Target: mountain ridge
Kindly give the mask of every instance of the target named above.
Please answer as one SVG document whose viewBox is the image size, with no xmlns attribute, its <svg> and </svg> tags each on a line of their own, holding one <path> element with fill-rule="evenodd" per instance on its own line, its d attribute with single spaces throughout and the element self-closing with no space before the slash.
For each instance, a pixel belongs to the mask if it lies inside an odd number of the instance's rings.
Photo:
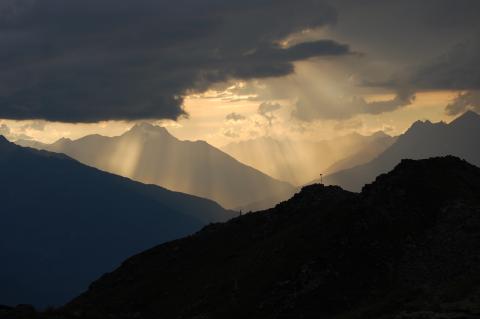
<svg viewBox="0 0 480 319">
<path fill-rule="evenodd" d="M 392 144 L 395 138 L 391 137 L 383 132 L 376 132 L 368 136 L 353 133 L 329 140 L 315 142 L 297 141 L 286 139 L 279 140 L 270 136 L 262 137 L 228 144 L 220 149 L 229 154 L 241 162 L 257 168 L 261 171 L 280 180 L 284 180 L 294 185 L 301 185 L 313 179 L 323 173 L 331 172 L 336 165 L 341 168 L 350 167 L 369 161 Z M 340 161 L 347 158 L 350 160 L 343 163 Z"/>
<path fill-rule="evenodd" d="M 267 211 L 241 216 L 223 224 L 209 226 L 191 237 L 164 244 L 126 260 L 118 269 L 94 282 L 88 291 L 67 305 L 63 311 L 88 318 L 122 318 L 132 316 L 149 319 L 161 316 L 172 318 L 286 318 L 427 318 L 476 318 L 480 313 L 480 308 L 474 300 L 480 301 L 480 260 L 474 256 L 480 245 L 480 169 L 454 156 L 421 160 L 403 160 L 390 173 L 381 175 L 359 194 L 346 191 L 336 186 L 310 185 L 305 187 L 291 199 Z"/>
<path fill-rule="evenodd" d="M 89 135 L 74 141 L 57 142 L 50 145 L 31 145 L 56 152 L 64 153 L 88 165 L 145 183 L 158 185 L 169 189 L 212 199 L 227 208 L 234 208 L 258 202 L 262 204 L 254 209 L 261 209 L 270 207 L 294 194 L 295 189 L 292 185 L 272 178 L 250 166 L 241 163 L 229 155 L 203 141 L 180 141 L 173 136 L 164 128 L 145 123 L 135 125 L 132 129 L 117 137 L 106 137 L 99 135 Z M 28 146 L 26 142 L 18 143 Z"/>
<path fill-rule="evenodd" d="M 367 163 L 326 176 L 323 179 L 326 184 L 330 184 L 339 185 L 346 189 L 359 192 L 364 185 L 372 181 L 378 175 L 390 171 L 402 158 L 419 159 L 440 156 L 453 155 L 463 158 L 476 165 L 480 165 L 480 148 L 478 142 L 473 136 L 480 136 L 480 116 L 472 111 L 459 117 L 447 125 L 445 122 L 433 123 L 429 121 L 417 121 L 388 148 L 374 159 Z"/>
<path fill-rule="evenodd" d="M 167 318 L 260 318 L 264 319 L 303 318 L 351 319 L 358 318 L 407 319 L 477 319 L 480 315 L 480 259 L 476 258 L 480 245 L 480 168 L 456 157 L 447 156 L 420 160 L 403 159 L 391 172 L 380 175 L 359 193 L 346 191 L 337 186 L 307 185 L 290 199 L 269 210 L 241 216 L 222 224 L 212 224 L 191 236 L 159 245 L 126 260 L 114 271 L 103 276 L 91 284 L 89 290 L 61 308 L 38 314 L 29 306 L 20 306 L 16 308 L 0 307 L 0 318 L 11 319 L 92 319 L 109 318 L 113 319 L 136 318 L 140 319 Z"/>
<path fill-rule="evenodd" d="M 223 208 L 213 201 L 164 189 L 154 185 L 146 185 L 87 166 L 62 154 L 20 147 L 0 137 L 0 220 L 0 261 L 0 303 L 14 304 L 20 302 L 31 303 L 39 306 L 58 305 L 84 290 L 91 280 L 114 267 L 120 261 L 130 255 L 162 242 L 191 234 L 210 222 L 227 220 L 237 214 Z"/>
</svg>

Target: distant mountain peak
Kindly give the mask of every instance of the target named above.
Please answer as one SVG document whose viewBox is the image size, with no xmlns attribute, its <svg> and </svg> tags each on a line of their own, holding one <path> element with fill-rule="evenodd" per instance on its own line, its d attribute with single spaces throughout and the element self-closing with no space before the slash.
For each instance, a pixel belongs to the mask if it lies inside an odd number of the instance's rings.
<svg viewBox="0 0 480 319">
<path fill-rule="evenodd" d="M 171 136 L 171 135 L 166 128 L 148 123 L 146 122 L 141 122 L 143 123 L 138 123 L 133 126 L 127 133 L 132 132 L 132 133 L 145 134 L 159 134 Z"/>
<path fill-rule="evenodd" d="M 370 135 L 372 137 L 377 138 L 390 137 L 392 137 L 383 131 L 381 130 L 379 131 L 377 131 Z"/>
<path fill-rule="evenodd" d="M 430 120 L 419 120 L 415 121 L 412 125 L 412 127 L 425 126 L 429 126 L 433 124 Z"/>
<path fill-rule="evenodd" d="M 61 139 L 60 137 L 59 141 L 58 139 L 56 143 L 66 143 L 71 142 L 73 141 L 69 138 L 62 137 Z"/>
<path fill-rule="evenodd" d="M 447 126 L 447 125 L 444 121 L 434 123 L 429 120 L 416 120 L 407 131 L 406 133 L 407 135 L 414 134 L 424 134 L 422 133 L 426 131 L 424 130 L 429 130 L 434 127 L 438 128 Z"/>
<path fill-rule="evenodd" d="M 457 126 L 478 125 L 480 125 L 480 114 L 477 113 L 473 111 L 469 110 L 451 122 L 450 125 Z"/>
<path fill-rule="evenodd" d="M 0 135 L 0 144 L 7 143 L 11 143 L 2 135 Z"/>
<path fill-rule="evenodd" d="M 9 141 L 2 135 L 0 135 L 0 150 L 4 150 L 12 148 L 13 145 L 14 144 Z"/>
<path fill-rule="evenodd" d="M 143 184 L 84 165 L 62 154 L 20 147 L 0 136 L 0 218 L 2 227 L 0 233 L 1 257 L 0 268 L 0 302 L 13 305 L 23 302 L 32 303 L 38 306 L 59 305 L 86 289 L 90 281 L 111 269 L 126 257 L 157 244 L 193 233 L 210 222 L 224 221 L 234 216 L 233 212 L 227 211 L 212 201 L 150 185 Z M 5 318 L 3 311 L 0 305 L 0 318 Z M 30 264 L 41 256 L 41 262 Z M 19 236 L 22 240 L 11 240 Z"/>
</svg>

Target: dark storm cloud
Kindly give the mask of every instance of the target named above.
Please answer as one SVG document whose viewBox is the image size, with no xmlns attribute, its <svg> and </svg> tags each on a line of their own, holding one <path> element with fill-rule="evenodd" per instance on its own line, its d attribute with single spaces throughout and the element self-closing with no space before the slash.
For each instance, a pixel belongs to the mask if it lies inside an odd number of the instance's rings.
<svg viewBox="0 0 480 319">
<path fill-rule="evenodd" d="M 287 48 L 278 47 L 277 42 L 292 33 L 336 22 L 336 10 L 318 0 L 246 0 L 242 1 L 224 0 L 121 0 L 1 0 L 0 8 L 0 118 L 21 119 L 41 119 L 70 122 L 88 122 L 111 119 L 175 118 L 183 114 L 182 106 L 184 94 L 205 90 L 213 84 L 234 78 L 245 79 L 281 76 L 294 72 L 292 62 L 319 56 L 348 54 L 348 46 L 326 40 L 300 44 Z"/>
<path fill-rule="evenodd" d="M 359 114 L 379 114 L 396 110 L 400 108 L 411 104 L 415 99 L 415 94 L 408 90 L 400 90 L 392 99 L 381 101 L 377 101 L 367 102 L 363 97 L 354 96 L 350 99 L 336 100 L 325 100 L 319 97 L 308 95 L 298 100 L 292 113 L 292 116 L 302 121 L 309 122 L 320 118 L 324 119 L 345 120 Z"/>
<path fill-rule="evenodd" d="M 350 43 L 364 52 L 370 64 L 379 63 L 383 65 L 381 72 L 361 74 L 363 86 L 386 88 L 399 92 L 408 91 L 412 93 L 429 90 L 465 90 L 474 91 L 480 89 L 480 20 L 478 16 L 480 9 L 480 0 L 426 0 L 422 1 L 412 0 L 367 0 L 363 1 L 347 0 L 330 1 L 339 13 L 339 22 L 335 29 L 336 38 Z M 398 95 L 397 102 L 378 104 L 372 109 L 396 109 L 390 107 L 406 105 L 409 99 Z M 361 102 L 357 110 L 361 113 L 366 107 Z M 457 108 L 450 106 L 449 112 Z"/>
<path fill-rule="evenodd" d="M 420 89 L 471 90 L 480 89 L 480 32 L 475 38 L 456 44 L 446 53 L 434 59 L 431 64 L 422 65 L 413 71 L 409 80 L 414 86 Z"/>
<path fill-rule="evenodd" d="M 446 106 L 445 110 L 448 115 L 458 115 L 469 109 L 480 110 L 480 105 L 478 95 L 480 88 L 480 33 L 469 39 L 453 45 L 445 53 L 435 57 L 431 61 L 411 68 L 404 74 L 386 85 L 396 88 L 407 85 L 413 88 L 417 91 L 436 90 L 447 90 L 468 91 L 461 94 L 451 103 Z"/>
</svg>

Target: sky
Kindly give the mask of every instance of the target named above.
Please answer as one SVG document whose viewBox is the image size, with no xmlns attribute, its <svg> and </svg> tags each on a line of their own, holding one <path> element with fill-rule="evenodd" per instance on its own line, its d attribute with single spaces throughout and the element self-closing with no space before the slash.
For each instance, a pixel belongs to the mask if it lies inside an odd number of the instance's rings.
<svg viewBox="0 0 480 319">
<path fill-rule="evenodd" d="M 122 134 L 138 121 L 146 121 L 164 126 L 179 139 L 204 140 L 219 147 L 232 142 L 266 136 L 296 140 L 321 140 L 354 132 L 369 134 L 381 130 L 392 135 L 402 134 L 415 120 L 449 121 L 467 110 L 480 111 L 480 9 L 480 2 L 475 0 L 364 0 L 242 0 L 123 0 L 1 0 L 0 8 L 0 133 L 12 140 L 28 138 L 50 143 L 62 137 L 75 138 L 94 133 L 112 136 Z"/>
</svg>

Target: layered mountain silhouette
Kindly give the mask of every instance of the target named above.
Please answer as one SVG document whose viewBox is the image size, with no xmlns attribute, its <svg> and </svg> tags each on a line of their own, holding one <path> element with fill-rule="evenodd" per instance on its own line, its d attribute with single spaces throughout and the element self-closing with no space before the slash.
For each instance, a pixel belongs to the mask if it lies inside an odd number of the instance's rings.
<svg viewBox="0 0 480 319">
<path fill-rule="evenodd" d="M 480 314 L 480 192 L 480 169 L 458 158 L 448 157 L 416 161 L 404 159 L 392 172 L 379 176 L 374 183 L 366 186 L 360 194 L 345 191 L 336 186 L 313 185 L 305 187 L 291 199 L 267 211 L 241 216 L 226 223 L 208 226 L 193 236 L 161 245 L 128 259 L 115 271 L 105 275 L 91 285 L 88 291 L 66 305 L 58 314 L 80 318 L 336 318 L 438 318 L 477 318 Z"/>
<path fill-rule="evenodd" d="M 399 137 L 396 142 L 377 157 L 368 163 L 361 165 L 332 174 L 323 179 L 326 184 L 339 185 L 346 189 L 353 191 L 359 191 L 365 184 L 373 181 L 377 175 L 388 172 L 402 159 L 406 158 L 411 159 L 419 159 L 437 156 L 454 155 L 464 159 L 476 165 L 480 165 L 480 143 L 478 139 L 480 135 L 480 115 L 470 110 L 447 125 L 445 122 L 433 123 L 429 121 L 418 121 L 413 124 L 407 132 Z"/>
<path fill-rule="evenodd" d="M 374 159 L 383 152 L 387 149 L 396 141 L 397 137 L 392 137 L 382 132 L 378 132 L 370 136 L 364 138 L 367 140 L 359 146 L 360 150 L 357 150 L 358 147 L 353 148 L 354 154 L 345 157 L 337 161 L 328 167 L 324 172 L 324 174 L 331 174 L 360 165 L 367 163 Z M 352 150 L 350 148 L 350 153 Z"/>
<path fill-rule="evenodd" d="M 38 306 L 59 305 L 85 290 L 91 281 L 105 272 L 110 271 L 123 259 L 159 243 L 185 236 L 214 221 L 225 221 L 232 217 L 233 212 L 227 211 L 213 201 L 171 191 L 152 185 L 146 185 L 86 166 L 64 155 L 17 146 L 0 135 L 0 304 L 30 303 Z"/>
<path fill-rule="evenodd" d="M 421 160 L 404 160 L 391 172 L 380 176 L 360 193 L 351 193 L 336 186 L 312 185 L 305 187 L 291 199 L 267 211 L 244 215 L 223 224 L 213 224 L 192 236 L 160 245 L 126 260 L 117 270 L 103 276 L 91 285 L 88 291 L 59 309 L 38 314 L 30 306 L 0 307 L 0 318 L 10 319 L 125 318 L 330 318 L 335 319 L 356 318 L 415 319 L 478 318 L 480 314 L 480 260 L 477 255 L 480 248 L 480 169 L 454 156 Z"/>
<path fill-rule="evenodd" d="M 236 208 L 252 203 L 260 203 L 264 206 L 255 206 L 254 209 L 268 208 L 294 194 L 295 188 L 287 183 L 278 181 L 255 169 L 239 162 L 233 158 L 203 141 L 181 141 L 170 135 L 165 128 L 143 123 L 135 126 L 129 131 L 119 137 L 106 137 L 98 135 L 91 135 L 74 141 L 67 139 L 62 139 L 51 145 L 22 141 L 18 144 L 66 154 L 85 164 L 113 173 L 146 183 L 158 185 L 172 190 L 179 191 L 211 199 L 228 208 Z"/>
<path fill-rule="evenodd" d="M 270 137 L 263 137 L 226 145 L 222 150 L 244 163 L 280 180 L 284 180 L 294 185 L 301 185 L 316 178 L 322 173 L 331 173 L 365 163 L 376 157 L 394 142 L 394 138 L 382 132 L 378 132 L 370 136 L 365 136 L 357 134 L 351 134 L 330 140 L 326 140 L 318 142 L 302 142 L 285 139 L 281 140 Z"/>
</svg>

